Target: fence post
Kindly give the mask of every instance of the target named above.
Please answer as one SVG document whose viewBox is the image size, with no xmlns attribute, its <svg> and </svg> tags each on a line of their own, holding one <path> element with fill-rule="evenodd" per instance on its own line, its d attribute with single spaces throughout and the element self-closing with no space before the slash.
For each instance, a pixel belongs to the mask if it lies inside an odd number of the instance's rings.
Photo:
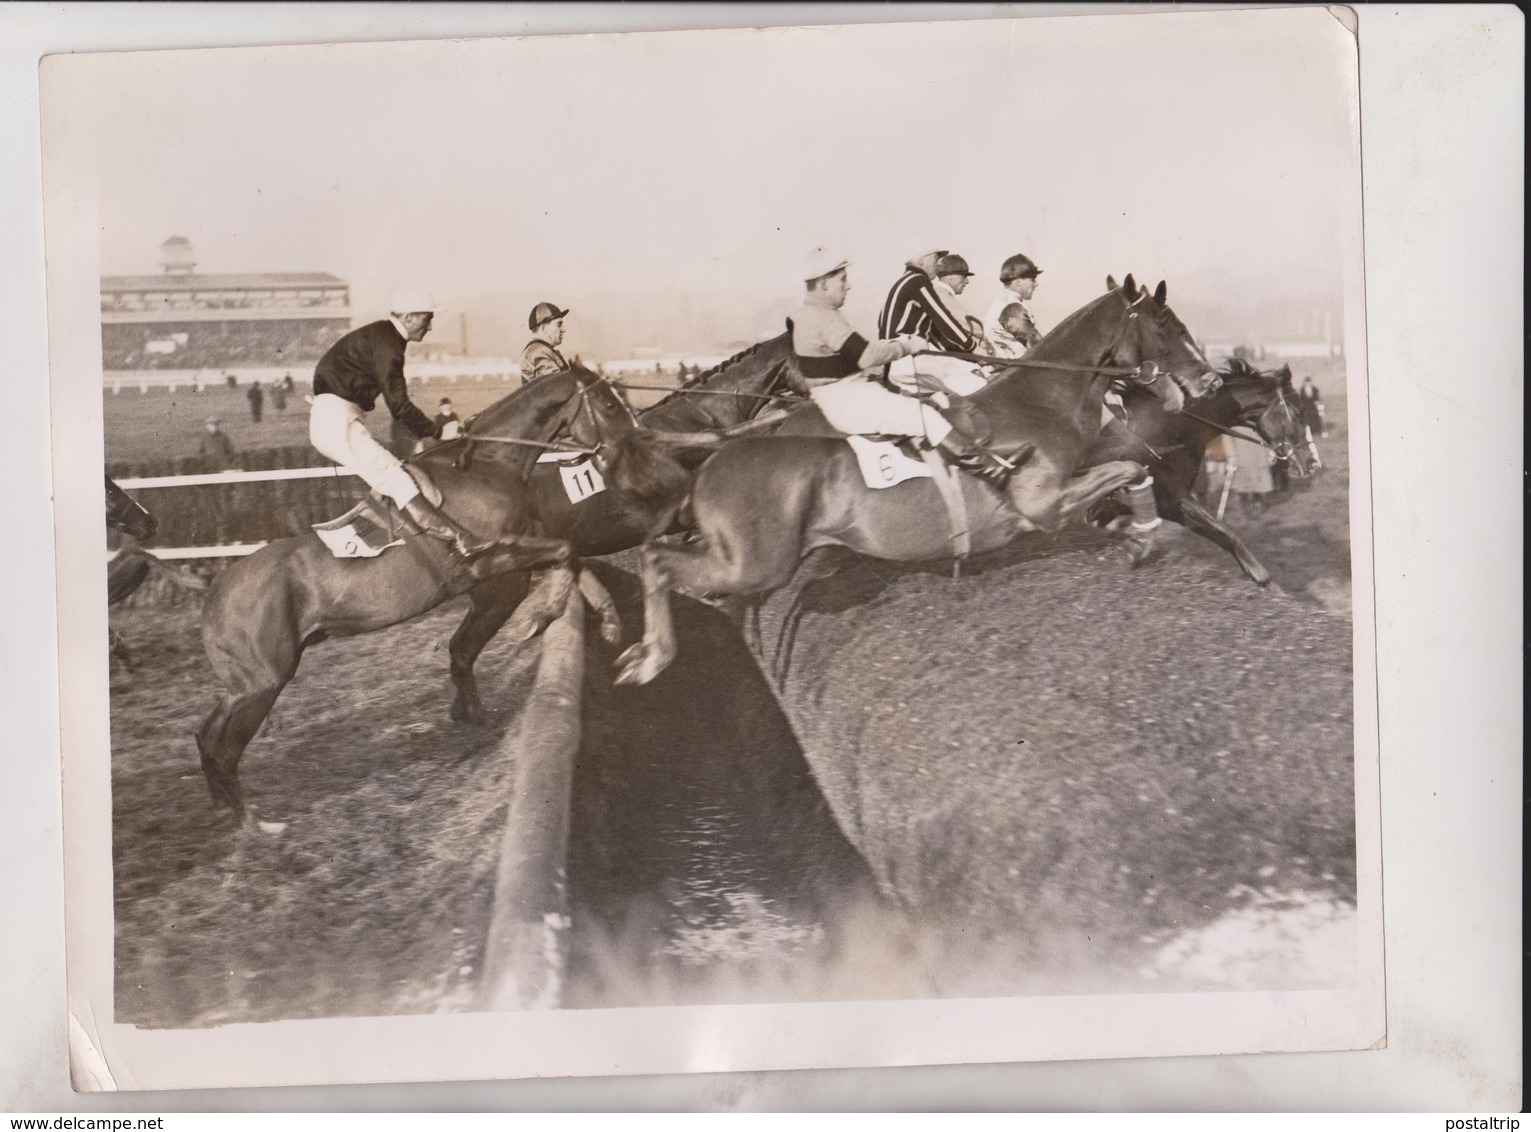
<svg viewBox="0 0 1531 1132">
<path fill-rule="evenodd" d="M 513 760 L 512 790 L 501 845 L 479 988 L 481 1010 L 547 1009 L 559 1006 L 569 919 L 566 872 L 573 768 L 579 744 L 584 660 L 584 606 L 578 587 L 572 585 L 563 614 L 545 631 L 536 679 L 515 733 L 501 744 L 500 754 Z M 556 574 L 548 574 L 545 584 L 552 584 Z"/>
</svg>

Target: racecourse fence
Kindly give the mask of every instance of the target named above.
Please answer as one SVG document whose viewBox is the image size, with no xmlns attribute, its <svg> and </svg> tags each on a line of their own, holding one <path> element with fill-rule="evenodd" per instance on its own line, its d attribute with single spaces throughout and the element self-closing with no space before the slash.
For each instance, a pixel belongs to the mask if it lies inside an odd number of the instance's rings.
<svg viewBox="0 0 1531 1132">
<path fill-rule="evenodd" d="M 327 462 L 308 445 L 237 452 L 234 469 L 215 471 L 200 457 L 147 461 L 127 461 L 108 464 L 106 473 L 153 514 L 160 524 L 151 551 L 162 559 L 220 559 L 248 553 L 273 540 L 302 533 L 309 525 L 339 516 L 359 501 L 366 489 L 359 479 Z"/>
</svg>

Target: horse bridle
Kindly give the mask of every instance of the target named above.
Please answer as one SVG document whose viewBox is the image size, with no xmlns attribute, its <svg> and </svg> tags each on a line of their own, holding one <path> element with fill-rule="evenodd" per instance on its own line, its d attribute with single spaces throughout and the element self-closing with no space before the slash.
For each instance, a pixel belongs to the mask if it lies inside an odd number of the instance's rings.
<svg viewBox="0 0 1531 1132">
<path fill-rule="evenodd" d="M 559 431 L 552 441 L 546 442 L 524 438 L 465 433 L 461 438 L 465 443 L 465 451 L 459 462 L 464 462 L 473 443 L 482 442 L 534 448 L 547 452 L 573 453 L 589 457 L 597 456 L 604 445 L 604 441 L 593 448 L 579 444 L 565 432 L 578 416 L 578 409 L 559 423 Z M 582 371 L 589 377 L 588 382 L 581 372 L 570 369 L 577 389 L 564 404 L 563 410 L 578 402 L 579 409 L 583 409 L 593 420 L 599 420 L 598 415 L 590 400 L 590 385 L 597 384 L 606 385 L 623 408 L 634 429 L 641 427 L 635 413 L 616 385 L 603 375 Z"/>
<path fill-rule="evenodd" d="M 1245 434 L 1194 413 L 1185 408 L 1180 414 L 1205 425 L 1224 435 L 1270 450 L 1279 462 L 1294 459 L 1297 447 L 1290 442 L 1266 440 L 1257 430 L 1254 434 Z M 1278 389 L 1275 402 L 1262 411 L 1258 419 L 1262 419 L 1279 404 L 1286 415 L 1288 424 L 1296 423 L 1290 403 L 1286 399 L 1284 389 Z"/>
</svg>

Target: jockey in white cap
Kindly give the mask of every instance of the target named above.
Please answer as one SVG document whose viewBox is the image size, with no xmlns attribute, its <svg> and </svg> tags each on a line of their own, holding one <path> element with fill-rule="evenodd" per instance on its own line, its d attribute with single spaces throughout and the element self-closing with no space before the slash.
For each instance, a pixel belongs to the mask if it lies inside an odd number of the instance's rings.
<svg viewBox="0 0 1531 1132">
<path fill-rule="evenodd" d="M 810 253 L 804 276 L 806 290 L 803 306 L 793 315 L 793 349 L 811 397 L 831 426 L 848 434 L 873 434 L 921 438 L 941 451 L 952 463 L 1001 485 L 1011 469 L 976 444 L 934 406 L 892 390 L 872 377 L 870 371 L 930 347 L 924 338 L 909 334 L 870 343 L 850 326 L 840 311 L 848 292 L 848 260 L 820 247 Z"/>
<path fill-rule="evenodd" d="M 309 440 L 320 453 L 360 476 L 372 489 L 392 499 L 421 531 L 449 543 L 466 560 L 492 549 L 495 543 L 478 539 L 431 505 L 420 493 L 419 486 L 400 461 L 370 435 L 362 418 L 381 394 L 393 417 L 420 438 L 440 436 L 438 426 L 410 401 L 403 371 L 407 342 L 422 340 L 430 330 L 437 304 L 427 293 L 404 291 L 394 297 L 388 318 L 369 323 L 342 336 L 321 358 L 315 369 Z"/>
</svg>

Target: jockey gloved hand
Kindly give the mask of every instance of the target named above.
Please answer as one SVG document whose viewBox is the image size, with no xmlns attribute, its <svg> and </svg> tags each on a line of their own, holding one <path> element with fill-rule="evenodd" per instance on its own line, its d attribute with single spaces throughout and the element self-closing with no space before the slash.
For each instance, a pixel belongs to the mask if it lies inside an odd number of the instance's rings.
<svg viewBox="0 0 1531 1132">
<path fill-rule="evenodd" d="M 928 351 L 932 348 L 930 343 L 920 335 L 908 334 L 898 337 L 904 351 L 904 356 L 909 356 L 921 352 Z"/>
</svg>

